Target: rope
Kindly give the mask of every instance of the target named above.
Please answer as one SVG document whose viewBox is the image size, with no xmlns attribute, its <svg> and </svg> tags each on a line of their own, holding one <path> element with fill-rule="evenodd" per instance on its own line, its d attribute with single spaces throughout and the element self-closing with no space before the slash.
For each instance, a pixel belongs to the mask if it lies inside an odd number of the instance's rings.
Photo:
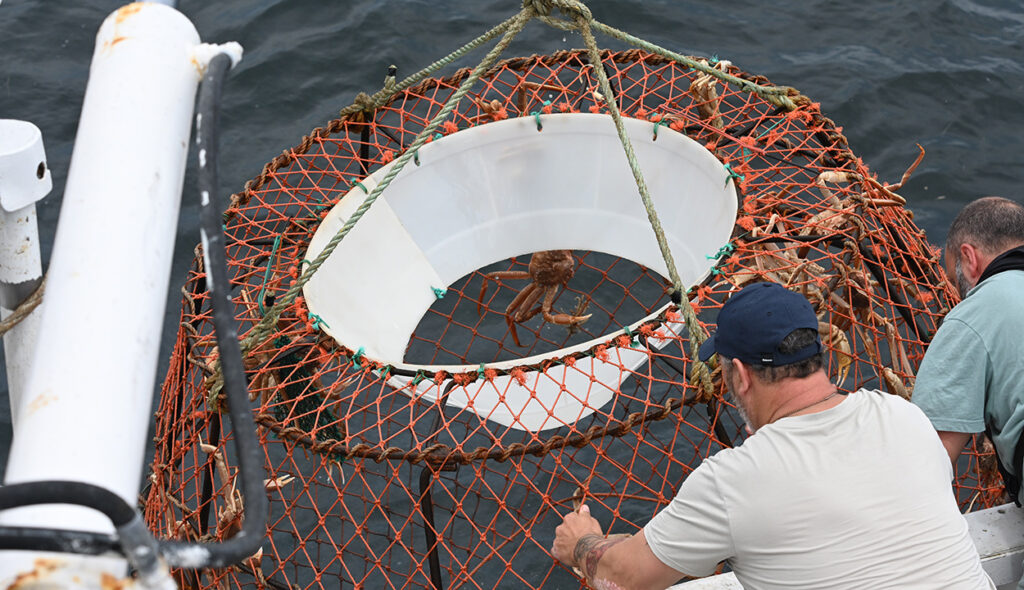
<svg viewBox="0 0 1024 590">
<path fill-rule="evenodd" d="M 519 20 L 526 11 L 525 10 L 513 16 L 462 46 L 443 58 L 432 63 L 414 74 L 407 77 L 397 84 L 386 84 L 384 88 L 368 97 L 362 95 L 351 105 L 342 109 L 339 113 L 339 117 L 345 117 L 356 113 L 372 111 L 387 103 L 391 98 L 453 62 L 487 42 L 504 33 Z"/>
<path fill-rule="evenodd" d="M 582 16 L 577 16 L 577 23 L 586 45 L 591 65 L 597 76 L 606 104 L 615 124 L 620 139 L 657 241 L 668 270 L 673 287 L 680 296 L 679 307 L 688 330 L 691 349 L 691 358 L 694 367 L 691 374 L 691 380 L 700 382 L 707 396 L 713 395 L 713 388 L 708 367 L 697 358 L 697 350 L 707 337 L 683 291 L 682 281 L 678 274 L 668 243 L 641 171 L 631 143 L 627 135 L 615 97 L 606 74 L 597 44 L 590 27 L 590 22 Z"/>
<path fill-rule="evenodd" d="M 590 21 L 589 26 L 606 35 L 647 51 L 657 54 L 692 68 L 708 74 L 734 85 L 745 91 L 754 93 L 776 106 L 792 111 L 797 109 L 799 105 L 788 95 L 792 93 L 799 96 L 795 90 L 789 87 L 779 86 L 763 86 L 732 75 L 700 61 L 681 55 L 597 21 Z"/>
<path fill-rule="evenodd" d="M 265 337 L 274 327 L 284 309 L 294 301 L 303 288 L 354 226 L 427 140 L 451 113 L 473 85 L 507 47 L 535 13 L 528 6 L 510 20 L 489 32 L 504 28 L 505 32 L 502 38 L 491 50 L 462 83 L 435 118 L 423 129 L 413 142 L 396 161 L 388 173 L 371 192 L 319 254 L 307 267 L 281 299 L 267 313 L 242 342 L 243 350 L 248 350 Z"/>
<path fill-rule="evenodd" d="M 524 0 L 523 4 L 524 8 L 531 7 L 538 16 L 546 17 L 550 16 L 552 9 L 556 7 L 566 16 L 576 20 L 581 18 L 590 22 L 593 18 L 591 12 L 587 6 L 579 0 Z"/>
<path fill-rule="evenodd" d="M 0 337 L 12 329 L 31 313 L 42 301 L 45 289 L 46 277 L 44 276 L 41 282 L 36 288 L 12 313 L 12 314 L 0 322 Z"/>
</svg>

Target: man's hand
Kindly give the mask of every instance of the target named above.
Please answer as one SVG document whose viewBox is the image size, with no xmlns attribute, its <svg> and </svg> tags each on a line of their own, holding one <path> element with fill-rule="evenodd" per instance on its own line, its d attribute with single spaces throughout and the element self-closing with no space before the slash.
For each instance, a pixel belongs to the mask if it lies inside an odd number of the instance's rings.
<svg viewBox="0 0 1024 590">
<path fill-rule="evenodd" d="M 587 535 L 595 535 L 602 536 L 602 529 L 597 520 L 591 516 L 587 505 L 583 503 L 578 512 L 571 512 L 564 517 L 563 523 L 555 529 L 555 540 L 551 551 L 557 560 L 569 566 L 578 566 L 574 552 L 580 538 Z"/>
</svg>

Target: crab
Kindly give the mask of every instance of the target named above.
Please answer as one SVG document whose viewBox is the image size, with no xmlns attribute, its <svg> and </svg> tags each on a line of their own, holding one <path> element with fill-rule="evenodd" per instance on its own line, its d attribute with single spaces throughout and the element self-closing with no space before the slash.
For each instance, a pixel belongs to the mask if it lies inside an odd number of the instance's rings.
<svg viewBox="0 0 1024 590">
<path fill-rule="evenodd" d="M 546 321 L 573 328 L 588 320 L 592 314 L 580 315 L 583 310 L 577 305 L 577 314 L 558 313 L 552 311 L 553 303 L 560 289 L 573 277 L 575 264 L 571 251 L 567 250 L 548 250 L 534 253 L 531 258 L 528 271 L 499 271 L 485 274 L 478 303 L 478 313 L 481 313 L 482 303 L 490 280 L 507 280 L 530 279 L 531 283 L 521 290 L 505 310 L 506 321 L 515 344 L 521 347 L 515 327 L 515 323 L 522 323 L 541 313 Z M 535 306 L 542 297 L 541 303 Z"/>
</svg>

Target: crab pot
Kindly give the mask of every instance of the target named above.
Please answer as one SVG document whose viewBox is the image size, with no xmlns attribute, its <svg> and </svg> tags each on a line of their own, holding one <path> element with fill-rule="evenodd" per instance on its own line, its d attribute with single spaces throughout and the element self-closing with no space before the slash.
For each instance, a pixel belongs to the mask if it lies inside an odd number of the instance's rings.
<svg viewBox="0 0 1024 590">
<path fill-rule="evenodd" d="M 547 549 L 560 516 L 584 500 L 610 532 L 633 533 L 672 499 L 681 482 L 706 456 L 743 440 L 742 422 L 724 399 L 721 379 L 713 372 L 710 390 L 688 378 L 693 364 L 685 310 L 672 304 L 666 265 L 604 101 L 616 100 L 699 329 L 712 329 L 721 304 L 745 284 L 771 279 L 808 296 L 818 313 L 831 376 L 845 392 L 868 386 L 909 397 L 918 364 L 940 318 L 956 301 L 931 248 L 898 194 L 872 176 L 817 105 L 794 92 L 791 110 L 657 56 L 629 51 L 603 54 L 616 96 L 596 97 L 593 70 L 579 52 L 509 60 L 492 67 L 339 243 L 339 231 L 455 91 L 468 72 L 418 83 L 376 110 L 331 121 L 277 158 L 232 199 L 226 228 L 237 318 L 249 345 L 245 353 L 254 411 L 265 447 L 272 511 L 264 553 L 228 570 L 178 574 L 191 587 L 471 587 L 572 585 L 576 574 L 553 560 Z M 186 281 L 181 325 L 158 413 L 158 442 L 145 513 L 153 529 L 180 539 L 228 536 L 239 518 L 230 427 L 209 387 L 218 364 L 201 255 Z M 962 506 L 990 507 L 1003 493 L 989 454 L 979 445 L 955 483 Z M 543 251 L 558 251 L 571 265 L 552 281 L 530 272 L 531 258 Z M 286 295 L 327 249 L 332 249 L 293 301 Z M 720 62 L 730 74 L 760 84 L 768 82 Z M 271 309 L 277 318 L 268 333 L 255 330 Z"/>
</svg>

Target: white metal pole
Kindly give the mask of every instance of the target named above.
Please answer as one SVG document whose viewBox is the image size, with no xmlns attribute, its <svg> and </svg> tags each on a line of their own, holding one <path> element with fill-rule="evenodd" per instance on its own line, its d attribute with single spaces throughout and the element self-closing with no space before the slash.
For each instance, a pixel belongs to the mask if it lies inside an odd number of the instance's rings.
<svg viewBox="0 0 1024 590">
<path fill-rule="evenodd" d="M 52 189 L 52 179 L 46 162 L 41 133 L 33 123 L 14 120 L 0 120 L 0 317 L 5 319 L 39 286 L 42 272 L 35 204 Z M 19 405 L 35 346 L 41 317 L 41 309 L 37 308 L 3 336 L 4 353 L 13 423 L 17 424 Z"/>
<path fill-rule="evenodd" d="M 196 89 L 205 62 L 195 56 L 199 37 L 190 21 L 171 7 L 137 2 L 120 8 L 103 22 L 98 35 L 52 256 L 36 354 L 20 409 L 6 475 L 7 484 L 47 480 L 75 480 L 103 486 L 135 505 L 140 483 L 163 317 Z M 86 508 L 62 505 L 21 508 L 0 513 L 0 524 L 106 532 L 113 531 L 105 517 Z M 119 577 L 124 574 L 123 561 L 78 559 L 80 575 L 93 576 L 98 586 L 102 570 Z M 20 565 L 0 564 L 0 581 L 32 568 L 33 562 Z"/>
</svg>

